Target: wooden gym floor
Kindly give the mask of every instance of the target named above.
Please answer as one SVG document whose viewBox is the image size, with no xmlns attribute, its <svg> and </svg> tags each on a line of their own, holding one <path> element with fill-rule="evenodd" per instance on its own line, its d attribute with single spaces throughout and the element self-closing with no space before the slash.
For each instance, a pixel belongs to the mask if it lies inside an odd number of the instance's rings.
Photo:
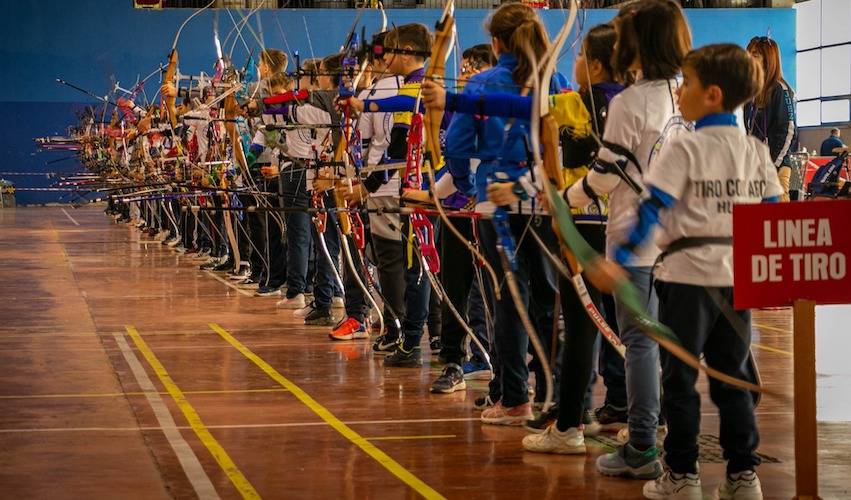
<svg viewBox="0 0 851 500">
<path fill-rule="evenodd" d="M 485 385 L 479 381 L 464 393 L 429 395 L 428 386 L 440 367 L 385 370 L 366 342 L 330 343 L 325 329 L 301 326 L 288 311 L 276 310 L 273 298 L 257 298 L 237 290 L 157 242 L 146 242 L 137 230 L 111 222 L 97 207 L 74 210 L 57 208 L 0 209 L 0 449 L 0 496 L 6 498 L 234 498 L 255 495 L 270 498 L 413 498 L 421 495 L 454 498 L 638 498 L 643 482 L 601 477 L 593 463 L 606 449 L 602 441 L 590 441 L 587 458 L 525 454 L 519 446 L 524 430 L 481 425 L 471 403 Z M 794 492 L 791 403 L 767 396 L 758 410 L 763 452 L 770 460 L 759 469 L 767 498 L 790 498 Z M 788 310 L 756 313 L 756 350 L 765 384 L 791 396 L 791 319 Z M 851 473 L 849 423 L 820 424 L 821 480 L 823 498 L 848 498 Z M 708 497 L 722 476 L 721 463 L 702 463 L 703 487 Z M 704 399 L 703 433 L 717 436 L 717 410 Z M 848 400 L 848 384 L 833 384 L 833 397 Z M 820 384 L 849 380 L 822 376 Z"/>
</svg>

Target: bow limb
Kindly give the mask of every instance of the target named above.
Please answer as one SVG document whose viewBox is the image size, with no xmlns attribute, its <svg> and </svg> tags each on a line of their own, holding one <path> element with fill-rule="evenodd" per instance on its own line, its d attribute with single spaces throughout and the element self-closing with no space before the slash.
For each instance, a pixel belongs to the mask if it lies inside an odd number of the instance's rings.
<svg viewBox="0 0 851 500">
<path fill-rule="evenodd" d="M 560 192 L 565 187 L 558 156 L 558 125 L 549 111 L 549 95 L 542 87 L 551 79 L 554 72 L 558 54 L 565 43 L 577 16 L 576 0 L 571 0 L 569 16 L 544 59 L 545 66 L 539 78 L 537 71 L 533 72 L 535 94 L 538 100 L 538 106 L 533 108 L 530 134 L 533 156 L 536 165 L 542 169 L 544 174 L 542 178 L 545 185 L 555 184 Z M 603 336 L 621 356 L 625 357 L 625 348 L 615 332 L 608 324 L 591 298 L 581 273 L 582 269 L 563 241 L 560 245 L 561 253 L 568 265 L 562 272 L 571 283 L 590 320 L 594 323 Z M 571 217 L 569 210 L 565 213 L 557 213 L 547 191 L 545 195 L 548 199 L 553 217 Z M 536 240 L 547 255 L 552 255 L 541 240 L 536 236 Z M 559 230 L 554 220 L 553 229 L 558 239 L 562 240 Z"/>
<path fill-rule="evenodd" d="M 496 298 L 500 298 L 500 289 L 496 272 L 484 256 L 454 225 L 446 213 L 436 192 L 434 166 L 442 163 L 443 159 L 440 147 L 440 126 L 444 114 L 443 110 L 438 110 L 426 106 L 426 111 L 423 117 L 423 126 L 426 138 L 426 147 L 430 160 L 425 162 L 426 168 L 430 178 L 429 190 L 435 203 L 435 207 L 444 226 L 475 256 L 477 261 L 486 269 L 494 286 L 494 291 Z M 451 49 L 455 23 L 454 14 L 454 0 L 448 0 L 445 7 L 441 18 L 436 25 L 435 38 L 428 68 L 424 76 L 425 79 L 442 80 L 445 76 L 445 62 Z M 421 95 L 418 96 L 414 112 L 418 112 Z"/>
<path fill-rule="evenodd" d="M 165 83 L 174 83 L 178 61 L 177 44 L 182 31 L 187 24 L 195 17 L 205 10 L 212 6 L 216 0 L 212 0 L 207 5 L 190 15 L 179 27 L 176 33 L 169 56 L 169 61 L 163 81 Z M 176 96 L 168 96 L 163 99 L 163 103 L 173 129 L 177 126 L 176 104 Z"/>
</svg>

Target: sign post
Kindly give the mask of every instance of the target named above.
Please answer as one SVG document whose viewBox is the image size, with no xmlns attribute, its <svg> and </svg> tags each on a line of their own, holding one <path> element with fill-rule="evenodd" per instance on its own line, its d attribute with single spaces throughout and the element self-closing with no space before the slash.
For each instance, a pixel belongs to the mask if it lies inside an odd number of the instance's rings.
<svg viewBox="0 0 851 500">
<path fill-rule="evenodd" d="M 735 309 L 792 306 L 794 317 L 794 396 L 796 499 L 818 499 L 815 346 L 815 304 L 851 304 L 851 200 L 799 203 L 776 203 L 753 205 L 735 205 L 733 211 L 734 301 Z"/>
</svg>

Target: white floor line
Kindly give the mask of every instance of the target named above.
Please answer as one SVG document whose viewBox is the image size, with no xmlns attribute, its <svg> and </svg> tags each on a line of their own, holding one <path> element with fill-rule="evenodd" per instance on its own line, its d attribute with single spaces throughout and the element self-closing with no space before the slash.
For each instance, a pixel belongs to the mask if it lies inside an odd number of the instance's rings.
<svg viewBox="0 0 851 500">
<path fill-rule="evenodd" d="M 206 271 L 204 272 L 213 278 L 218 281 L 233 289 L 239 293 L 245 296 L 254 296 L 253 292 L 250 292 L 244 289 L 240 288 L 234 284 L 210 271 Z"/>
<path fill-rule="evenodd" d="M 66 216 L 72 222 L 77 226 L 81 225 L 63 208 L 61 210 Z"/>
<path fill-rule="evenodd" d="M 153 411 L 162 431 L 174 452 L 195 492 L 202 499 L 216 499 L 220 498 L 194 452 L 183 437 L 166 405 L 140 362 L 127 343 L 125 337 L 121 334 L 115 332 L 114 337 L 137 382 L 138 383 Z"/>
</svg>

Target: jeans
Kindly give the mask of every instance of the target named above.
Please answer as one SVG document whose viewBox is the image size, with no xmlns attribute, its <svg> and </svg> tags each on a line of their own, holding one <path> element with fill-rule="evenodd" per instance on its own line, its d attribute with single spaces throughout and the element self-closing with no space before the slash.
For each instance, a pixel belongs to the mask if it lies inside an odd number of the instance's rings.
<svg viewBox="0 0 851 500">
<path fill-rule="evenodd" d="M 311 237 L 311 224 L 310 215 L 306 212 L 286 212 L 284 216 L 287 231 L 286 235 L 287 245 L 287 294 L 287 298 L 291 298 L 301 293 L 305 293 L 307 288 L 307 279 Z M 310 201 L 306 186 L 305 174 L 303 170 L 296 173 L 282 172 L 280 178 L 285 206 L 299 208 L 308 208 Z M 294 168 L 303 167 L 301 163 L 294 163 Z"/>
<path fill-rule="evenodd" d="M 527 382 L 529 370 L 525 360 L 528 349 L 529 337 L 518 315 L 517 309 L 508 287 L 504 286 L 501 291 L 501 298 L 496 302 L 494 314 L 494 345 L 498 360 L 495 364 L 497 375 L 490 383 L 490 396 L 501 398 L 503 406 L 514 407 L 528 402 Z M 517 248 L 516 257 L 518 268 L 514 273 L 524 307 L 529 308 L 532 295 L 539 306 L 549 305 L 551 318 L 556 286 L 550 265 L 533 239 L 527 236 Z M 491 221 L 481 221 L 479 225 L 482 248 L 485 256 L 496 272 L 498 281 L 502 283 L 504 276 L 501 257 L 497 249 L 498 237 Z M 529 220 L 528 216 L 510 214 L 508 223 L 515 240 L 519 242 Z M 550 218 L 541 216 L 537 229 L 541 234 L 549 230 Z M 538 317 L 547 316 L 541 312 Z"/>
<path fill-rule="evenodd" d="M 643 332 L 625 308 L 619 302 L 616 307 L 617 322 L 622 341 L 626 347 L 626 359 L 625 364 L 628 404 L 630 442 L 637 447 L 655 446 L 660 406 L 659 374 L 660 368 L 658 344 Z M 644 306 L 653 318 L 658 315 L 658 298 L 651 286 L 652 276 L 652 267 L 632 267 L 627 269 L 630 281 L 637 289 L 640 297 L 645 299 Z"/>
<path fill-rule="evenodd" d="M 658 281 L 656 285 L 659 296 L 659 319 L 673 330 L 686 350 L 698 357 L 703 352 L 707 365 L 739 379 L 747 379 L 748 371 L 746 367 L 750 351 L 751 319 L 749 311 L 735 311 L 746 327 L 738 333 L 717 306 L 705 287 Z M 697 472 L 695 465 L 698 458 L 698 437 L 700 429 L 700 396 L 695 387 L 699 372 L 663 350 L 661 356 L 663 368 L 663 406 L 668 425 L 668 434 L 665 440 L 666 463 L 675 473 Z M 710 397 L 719 410 L 720 422 L 719 440 L 724 452 L 728 474 L 754 469 L 761 462 L 755 451 L 759 443 L 751 395 L 749 391 L 709 378 Z M 733 304 L 733 288 L 713 288 L 725 300 Z"/>
</svg>

